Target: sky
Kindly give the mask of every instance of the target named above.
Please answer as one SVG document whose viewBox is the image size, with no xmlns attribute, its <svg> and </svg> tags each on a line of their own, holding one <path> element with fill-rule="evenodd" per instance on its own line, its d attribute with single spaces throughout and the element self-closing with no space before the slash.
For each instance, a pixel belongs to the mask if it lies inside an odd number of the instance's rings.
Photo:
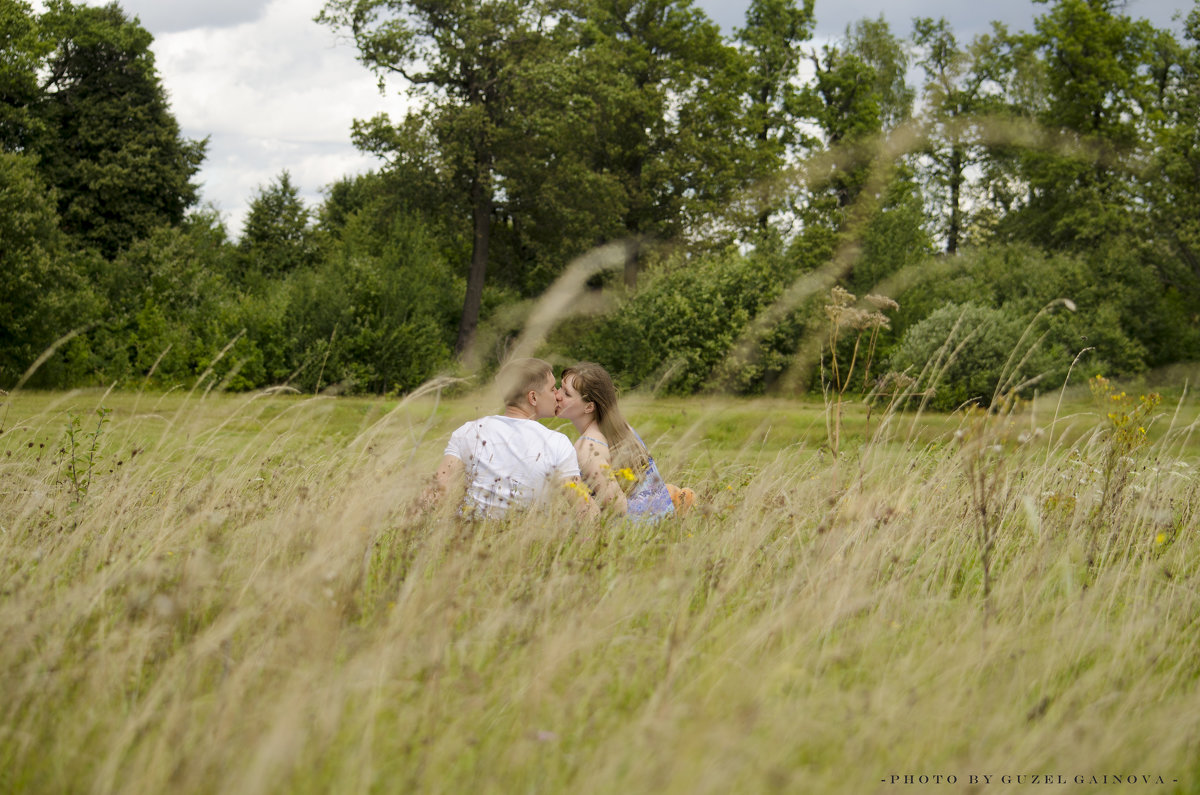
<svg viewBox="0 0 1200 795">
<path fill-rule="evenodd" d="M 286 169 L 306 202 L 314 208 L 321 200 L 323 188 L 341 178 L 377 167 L 379 161 L 356 150 L 350 140 L 351 121 L 384 112 L 401 119 L 408 105 L 393 84 L 381 95 L 374 75 L 356 61 L 352 43 L 314 20 L 324 0 L 118 0 L 152 35 L 157 68 L 185 138 L 209 138 L 207 157 L 198 176 L 202 203 L 217 209 L 232 237 L 239 237 L 250 200 Z M 961 0 L 815 0 L 816 42 L 837 39 L 854 20 L 884 16 L 898 35 L 908 35 L 913 16 L 945 17 L 961 41 L 986 31 L 994 19 L 1017 29 L 1030 29 L 1033 17 L 1046 8 L 1026 0 L 980 3 Z M 728 34 L 743 23 L 749 0 L 698 0 L 697 4 Z M 1169 27 L 1176 10 L 1189 8 L 1183 0 L 1127 0 L 1126 13 Z M 89 5 L 104 5 L 110 0 L 84 0 Z"/>
</svg>

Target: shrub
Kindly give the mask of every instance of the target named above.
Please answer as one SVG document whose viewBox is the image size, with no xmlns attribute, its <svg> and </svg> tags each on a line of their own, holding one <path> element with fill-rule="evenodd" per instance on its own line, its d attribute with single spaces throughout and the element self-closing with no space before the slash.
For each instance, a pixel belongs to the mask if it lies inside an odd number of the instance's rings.
<svg viewBox="0 0 1200 795">
<path fill-rule="evenodd" d="M 742 350 L 730 355 L 750 322 L 783 293 L 796 271 L 785 258 L 770 250 L 744 254 L 732 249 L 719 254 L 695 259 L 679 257 L 647 270 L 636 292 L 621 295 L 613 309 L 602 316 L 572 321 L 554 340 L 568 358 L 595 360 L 605 364 L 619 381 L 630 386 L 646 384 L 671 394 L 690 394 L 706 388 L 726 387 L 742 393 L 761 392 L 765 384 L 786 367 L 802 330 L 798 312 L 793 311 Z"/>
<path fill-rule="evenodd" d="M 1186 315 L 1144 269 L 1119 252 L 1097 252 L 1089 258 L 1065 254 L 1047 254 L 1023 243 L 968 250 L 956 257 L 937 258 L 909 271 L 909 278 L 895 296 L 901 305 L 895 324 L 897 337 L 939 308 L 950 303 L 1003 309 L 1011 315 L 1031 317 L 1046 304 L 1061 298 L 1071 298 L 1079 309 L 1074 313 L 1055 313 L 1047 319 L 1048 342 L 1073 356 L 1086 348 L 1092 348 L 1086 358 L 1089 368 L 1126 376 L 1143 372 L 1147 366 L 1171 359 L 1161 352 L 1159 337 L 1174 340 L 1174 358 L 1194 356 L 1196 330 L 1187 328 Z"/>
<path fill-rule="evenodd" d="M 1071 361 L 1060 348 L 1040 343 L 1036 329 L 1020 341 L 1032 318 L 967 302 L 943 306 L 907 330 L 892 355 L 890 365 L 893 370 L 921 374 L 918 389 L 934 389 L 929 405 L 937 409 L 950 410 L 969 402 L 988 407 L 999 386 L 1018 385 L 1034 379 L 1038 382 L 1060 383 Z"/>
<path fill-rule="evenodd" d="M 35 161 L 29 156 L 0 152 L 0 274 L 0 384 L 0 388 L 11 389 L 45 350 L 68 332 L 84 328 L 100 315 L 101 304 L 86 281 L 88 254 L 67 253 L 52 192 L 48 191 L 36 171 Z M 63 352 L 46 362 L 34 375 L 31 385 L 46 387 L 67 386 L 82 375 L 79 359 L 86 359 L 86 341 L 76 337 Z"/>
<path fill-rule="evenodd" d="M 304 389 L 316 389 L 339 382 L 351 391 L 405 391 L 420 385 L 449 361 L 462 289 L 417 222 L 402 217 L 394 221 L 387 235 L 380 236 L 365 228 L 366 219 L 352 219 L 327 259 L 317 267 L 296 273 L 291 281 L 288 311 L 283 331 L 291 343 L 291 359 L 297 373 L 296 383 Z"/>
</svg>

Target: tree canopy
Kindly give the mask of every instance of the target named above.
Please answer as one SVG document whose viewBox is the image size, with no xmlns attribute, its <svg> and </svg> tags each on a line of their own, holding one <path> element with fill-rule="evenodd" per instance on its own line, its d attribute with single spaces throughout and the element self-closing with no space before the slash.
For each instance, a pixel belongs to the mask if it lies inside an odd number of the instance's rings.
<svg viewBox="0 0 1200 795">
<path fill-rule="evenodd" d="M 984 395 L 999 345 L 1050 302 L 1071 297 L 1079 316 L 1051 318 L 1044 333 L 1048 379 L 1067 377 L 1061 362 L 1093 347 L 1095 362 L 1118 376 L 1200 356 L 1200 11 L 1193 10 L 1177 32 L 1157 28 L 1114 0 L 1049 0 L 1028 31 L 998 25 L 966 41 L 943 19 L 919 17 L 907 32 L 881 17 L 854 22 L 834 41 L 812 42 L 819 7 L 810 0 L 750 0 L 743 25 L 725 33 L 690 0 L 327 0 L 315 21 L 347 35 L 383 90 L 404 92 L 412 109 L 400 119 L 381 114 L 355 121 L 350 140 L 378 160 L 377 170 L 335 181 L 317 205 L 306 204 L 290 168 L 254 191 L 236 241 L 213 210 L 199 205 L 195 180 L 207 143 L 183 138 L 155 68 L 152 36 L 115 3 L 94 7 L 50 0 L 37 12 L 26 0 L 0 0 L 0 267 L 0 389 L 13 387 L 38 360 L 31 384 L 185 382 L 235 390 L 277 385 L 310 390 L 405 392 L 445 369 L 491 367 L 508 354 L 532 307 L 575 258 L 607 243 L 622 242 L 623 268 L 594 274 L 541 350 L 553 359 L 601 358 L 623 383 L 673 391 L 793 389 L 819 385 L 819 363 L 844 352 L 821 348 L 828 288 L 891 296 L 902 306 L 874 336 L 879 360 L 913 366 L 961 321 L 1000 330 L 938 404 Z"/>
</svg>

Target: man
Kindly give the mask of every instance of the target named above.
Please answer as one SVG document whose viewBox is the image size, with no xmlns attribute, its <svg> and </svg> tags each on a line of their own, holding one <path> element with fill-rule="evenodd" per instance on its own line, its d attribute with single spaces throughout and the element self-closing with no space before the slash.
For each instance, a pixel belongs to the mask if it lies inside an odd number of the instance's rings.
<svg viewBox="0 0 1200 795">
<path fill-rule="evenodd" d="M 497 380 L 505 397 L 505 409 L 503 415 L 491 415 L 463 424 L 452 434 L 435 477 L 436 497 L 460 493 L 465 484 L 463 515 L 474 518 L 501 518 L 512 507 L 527 507 L 543 500 L 563 485 L 578 481 L 580 473 L 573 445 L 565 435 L 545 427 L 536 420 L 553 417 L 558 399 L 553 372 L 549 364 L 539 359 L 519 359 L 504 365 Z"/>
</svg>

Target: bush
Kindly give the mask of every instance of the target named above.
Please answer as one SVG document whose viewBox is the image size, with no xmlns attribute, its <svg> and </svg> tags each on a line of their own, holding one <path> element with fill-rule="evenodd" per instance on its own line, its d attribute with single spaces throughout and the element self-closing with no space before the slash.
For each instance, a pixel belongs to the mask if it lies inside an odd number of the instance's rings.
<svg viewBox="0 0 1200 795">
<path fill-rule="evenodd" d="M 406 391 L 421 384 L 449 362 L 463 287 L 451 274 L 418 222 L 405 218 L 395 220 L 387 235 L 380 236 L 365 228 L 366 218 L 352 219 L 325 261 L 316 267 L 298 272 L 291 278 L 287 316 L 281 330 L 291 342 L 290 355 L 298 386 L 311 390 L 338 382 L 350 391 Z"/>
<path fill-rule="evenodd" d="M 967 304 L 1004 310 L 1012 316 L 1031 317 L 1055 299 L 1069 298 L 1076 304 L 1078 312 L 1056 312 L 1047 317 L 1047 342 L 1073 357 L 1086 348 L 1091 348 L 1083 360 L 1089 368 L 1123 376 L 1136 375 L 1152 365 L 1197 355 L 1196 328 L 1189 328 L 1186 313 L 1148 272 L 1119 251 L 1099 252 L 1088 258 L 1064 254 L 1047 254 L 1027 245 L 1012 244 L 969 250 L 956 257 L 937 258 L 910 270 L 911 277 L 896 297 L 901 306 L 894 325 L 897 337 L 945 304 Z M 1170 352 L 1162 350 L 1166 339 L 1172 343 Z"/>
<path fill-rule="evenodd" d="M 1008 311 L 967 303 L 945 305 L 908 329 L 891 356 L 890 368 L 920 376 L 917 389 L 935 391 L 928 405 L 941 410 L 952 410 L 970 401 L 988 407 L 998 387 L 1006 389 L 1036 379 L 1039 385 L 1060 383 L 1071 360 L 1061 348 L 1042 342 L 1036 328 L 1021 341 L 1032 318 L 1016 315 Z M 1029 394 L 1032 384 L 1022 392 Z"/>
<path fill-rule="evenodd" d="M 568 358 L 595 360 L 605 365 L 618 381 L 628 386 L 649 385 L 670 394 L 689 394 L 708 388 L 725 387 L 741 393 L 761 392 L 766 384 L 786 367 L 802 330 L 798 312 L 792 311 L 762 337 L 751 341 L 745 350 L 734 352 L 735 345 L 752 320 L 781 295 L 794 276 L 794 267 L 770 249 L 743 254 L 732 249 L 716 255 L 694 260 L 676 258 L 646 271 L 636 292 L 621 296 L 612 310 L 601 316 L 573 321 L 555 336 L 555 344 Z"/>
<path fill-rule="evenodd" d="M 0 152 L 0 274 L 0 388 L 11 389 L 43 352 L 57 340 L 71 331 L 84 329 L 100 315 L 101 303 L 86 280 L 88 254 L 67 253 L 52 192 L 48 191 L 36 171 L 32 157 Z M 86 340 L 77 337 L 58 355 L 45 363 L 35 374 L 30 386 L 53 387 L 69 386 L 86 372 Z"/>
<path fill-rule="evenodd" d="M 219 382 L 250 355 L 248 342 L 242 340 L 222 358 L 221 353 L 242 332 L 239 297 L 225 274 L 233 251 L 217 218 L 199 214 L 180 226 L 159 227 L 146 238 L 137 241 L 100 270 L 96 278 L 108 300 L 109 321 L 93 335 L 96 371 L 103 380 L 123 382 L 138 381 L 152 374 L 154 383 L 165 386 L 192 385 L 195 379 L 211 367 Z"/>
</svg>

